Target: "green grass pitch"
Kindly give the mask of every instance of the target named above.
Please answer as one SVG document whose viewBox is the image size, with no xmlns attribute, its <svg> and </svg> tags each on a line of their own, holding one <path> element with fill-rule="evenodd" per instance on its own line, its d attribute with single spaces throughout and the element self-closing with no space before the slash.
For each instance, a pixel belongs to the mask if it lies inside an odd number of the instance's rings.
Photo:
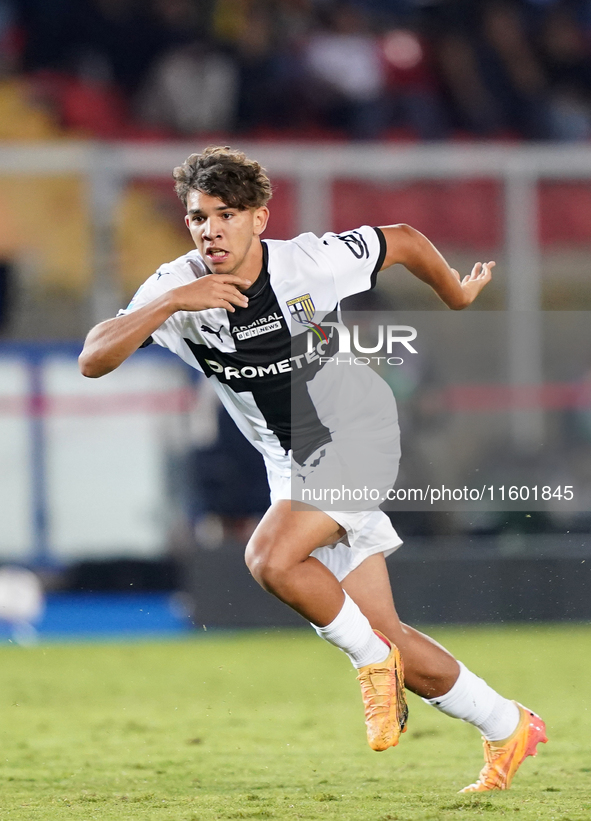
<svg viewBox="0 0 591 821">
<path fill-rule="evenodd" d="M 409 729 L 396 749 L 374 754 L 366 745 L 360 697 L 354 672 L 344 654 L 320 641 L 311 631 L 206 633 L 182 641 L 126 644 L 47 644 L 27 649 L 10 646 L 0 647 L 0 756 L 1 762 L 0 821 L 70 819 L 207 821 L 218 819 L 349 819 L 356 821 L 408 821 L 491 818 L 525 821 L 589 821 L 591 817 L 591 625 L 442 628 L 431 633 L 499 690 L 540 712 L 547 722 L 550 742 L 522 766 L 510 792 L 461 797 L 456 791 L 476 778 L 482 764 L 480 739 L 472 726 L 444 717 L 411 695 Z"/>
</svg>

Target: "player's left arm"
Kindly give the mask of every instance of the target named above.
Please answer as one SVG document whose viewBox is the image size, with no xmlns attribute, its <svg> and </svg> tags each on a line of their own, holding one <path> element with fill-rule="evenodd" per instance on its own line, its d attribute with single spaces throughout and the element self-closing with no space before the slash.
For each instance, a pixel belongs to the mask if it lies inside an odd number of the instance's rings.
<svg viewBox="0 0 591 821">
<path fill-rule="evenodd" d="M 491 270 L 495 264 L 494 260 L 484 264 L 477 262 L 470 273 L 462 279 L 455 269 L 451 268 L 442 255 L 424 235 L 415 229 L 404 224 L 381 227 L 386 243 L 386 252 L 381 271 L 396 263 L 402 264 L 417 278 L 431 286 L 448 307 L 455 310 L 461 310 L 472 303 L 491 278 Z"/>
</svg>

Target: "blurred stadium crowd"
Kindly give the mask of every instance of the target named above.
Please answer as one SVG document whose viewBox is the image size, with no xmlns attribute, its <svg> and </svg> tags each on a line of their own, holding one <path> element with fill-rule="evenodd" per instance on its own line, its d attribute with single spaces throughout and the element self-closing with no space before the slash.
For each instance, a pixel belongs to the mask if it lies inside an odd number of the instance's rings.
<svg viewBox="0 0 591 821">
<path fill-rule="evenodd" d="M 319 139 L 341 137 L 360 139 L 418 139 L 485 138 L 582 141 L 591 137 L 591 0 L 290 0 L 51 0 L 0 0 L 0 138 L 21 138 L 69 133 L 100 138 L 163 138 L 187 135 L 236 133 L 254 138 Z"/>
</svg>

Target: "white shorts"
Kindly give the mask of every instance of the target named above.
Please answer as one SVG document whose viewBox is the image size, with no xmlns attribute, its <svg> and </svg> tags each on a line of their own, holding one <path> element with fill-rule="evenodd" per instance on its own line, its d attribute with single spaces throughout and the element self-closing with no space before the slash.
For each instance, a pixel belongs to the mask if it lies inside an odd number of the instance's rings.
<svg viewBox="0 0 591 821">
<path fill-rule="evenodd" d="M 318 548 L 311 553 L 341 581 L 371 555 L 382 553 L 387 556 L 394 552 L 403 543 L 387 515 L 381 511 L 347 513 L 330 511 L 326 513 L 347 531 L 342 541 L 332 546 Z"/>
<path fill-rule="evenodd" d="M 345 529 L 346 533 L 342 540 L 331 546 L 319 547 L 310 554 L 320 561 L 341 581 L 371 555 L 382 553 L 387 556 L 394 552 L 402 543 L 388 516 L 380 510 L 369 510 L 341 511 L 319 506 L 339 525 Z M 271 503 L 280 500 L 294 500 L 294 493 L 291 467 L 279 471 L 276 465 L 267 463 L 268 478 L 271 491 Z M 399 451 L 394 460 L 388 459 L 389 467 L 383 471 L 381 490 L 387 490 L 395 482 Z M 325 461 L 331 462 L 334 455 L 329 452 L 336 446 L 333 442 L 321 447 L 329 451 Z M 316 462 L 314 454 L 306 462 Z M 323 459 L 319 467 L 325 463 Z"/>
</svg>

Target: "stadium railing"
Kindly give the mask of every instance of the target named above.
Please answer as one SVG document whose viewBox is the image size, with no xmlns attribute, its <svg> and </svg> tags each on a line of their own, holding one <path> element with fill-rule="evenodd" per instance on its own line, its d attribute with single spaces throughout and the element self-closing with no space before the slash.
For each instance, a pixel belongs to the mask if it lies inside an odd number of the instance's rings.
<svg viewBox="0 0 591 821">
<path fill-rule="evenodd" d="M 332 185 L 336 180 L 357 180 L 392 184 L 413 181 L 437 181 L 491 179 L 502 184 L 504 205 L 502 209 L 506 279 L 506 307 L 510 312 L 507 341 L 507 358 L 510 383 L 516 385 L 539 384 L 542 378 L 541 347 L 541 324 L 531 320 L 523 324 L 520 311 L 539 312 L 542 302 L 539 221 L 539 182 L 553 180 L 591 180 L 591 149 L 584 145 L 533 145 L 461 144 L 397 146 L 382 144 L 328 145 L 284 145 L 245 143 L 239 146 L 264 164 L 270 175 L 292 180 L 296 190 L 296 230 L 320 233 L 334 228 Z M 92 258 L 91 319 L 96 322 L 113 315 L 125 301 L 115 262 L 116 211 L 128 180 L 170 176 L 171 170 L 199 147 L 194 144 L 153 144 L 62 142 L 25 145 L 6 143 L 0 146 L 0 174 L 25 177 L 76 174 L 85 179 L 92 224 Z M 513 414 L 513 439 L 523 450 L 534 449 L 543 432 L 543 415 L 525 417 L 517 407 Z"/>
<path fill-rule="evenodd" d="M 129 557 L 150 560 L 163 556 L 175 506 L 170 497 L 170 462 L 179 442 L 185 443 L 187 417 L 199 399 L 190 370 L 169 353 L 154 346 L 99 381 L 82 378 L 76 362 L 81 345 L 73 343 L 0 343 L 0 453 L 3 459 L 0 474 L 0 561 L 16 561 L 34 566 L 60 566 L 80 559 Z"/>
</svg>

